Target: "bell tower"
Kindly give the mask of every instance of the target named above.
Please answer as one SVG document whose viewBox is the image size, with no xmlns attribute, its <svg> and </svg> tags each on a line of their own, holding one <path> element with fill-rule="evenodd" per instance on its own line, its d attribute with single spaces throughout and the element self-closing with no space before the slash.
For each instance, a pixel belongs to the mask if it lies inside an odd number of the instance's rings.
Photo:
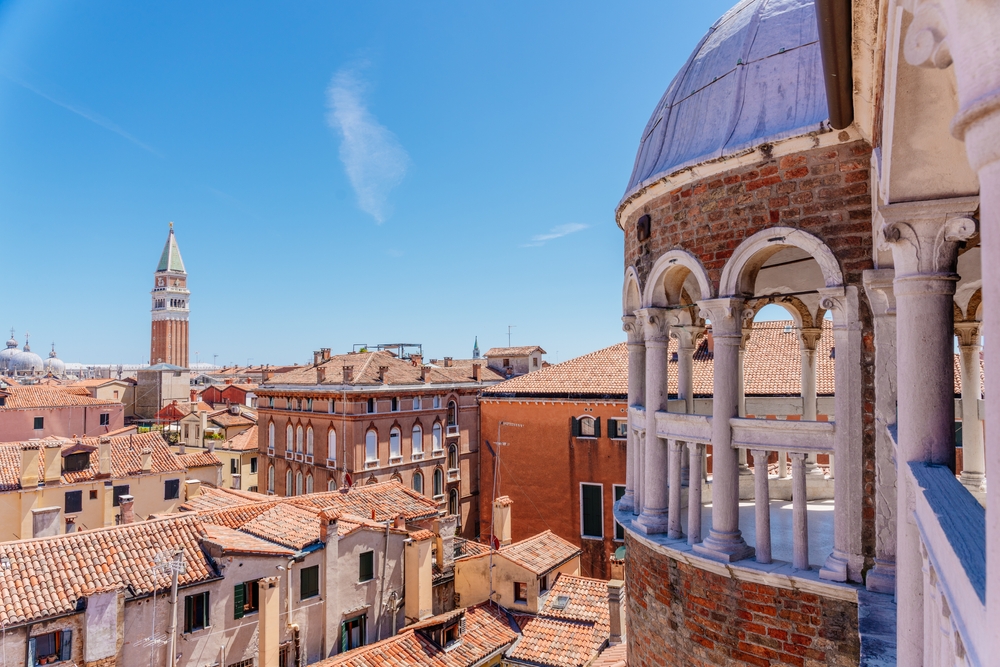
<svg viewBox="0 0 1000 667">
<path fill-rule="evenodd" d="M 185 368 L 189 367 L 188 324 L 190 292 L 187 288 L 187 276 L 171 222 L 169 233 L 154 275 L 154 287 L 151 292 L 152 300 L 152 319 L 150 365 L 165 363 Z"/>
</svg>

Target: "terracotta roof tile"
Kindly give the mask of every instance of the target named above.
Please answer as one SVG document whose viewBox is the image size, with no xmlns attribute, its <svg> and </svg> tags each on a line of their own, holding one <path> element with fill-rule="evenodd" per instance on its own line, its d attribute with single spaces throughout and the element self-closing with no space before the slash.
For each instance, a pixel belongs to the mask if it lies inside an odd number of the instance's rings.
<svg viewBox="0 0 1000 667">
<path fill-rule="evenodd" d="M 281 555 L 289 556 L 295 554 L 295 550 L 259 538 L 247 533 L 221 525 L 205 522 L 203 526 L 207 539 L 223 548 L 227 552 L 254 554 Z"/>
<path fill-rule="evenodd" d="M 249 426 L 256 425 L 257 421 L 256 413 L 246 410 L 234 415 L 229 410 L 223 410 L 209 416 L 209 420 L 225 428 L 230 428 L 238 426 Z"/>
<path fill-rule="evenodd" d="M 628 389 L 628 356 L 626 343 L 621 343 L 567 361 L 540 369 L 528 374 L 516 377 L 483 390 L 483 396 L 522 395 L 551 395 L 610 396 L 626 398 Z"/>
<path fill-rule="evenodd" d="M 267 495 L 246 491 L 202 486 L 199 494 L 183 503 L 179 508 L 183 511 L 205 511 L 261 502 L 270 499 Z"/>
<path fill-rule="evenodd" d="M 604 649 L 596 659 L 590 665 L 590 667 L 627 667 L 627 643 L 623 641 L 622 643 Z"/>
<path fill-rule="evenodd" d="M 607 641 L 608 634 L 606 629 L 587 623 L 538 616 L 526 620 L 521 628 L 522 636 L 520 640 L 506 655 L 510 658 L 539 665 L 551 665 L 561 667 L 575 667 L 584 665 L 592 659 Z"/>
<path fill-rule="evenodd" d="M 223 466 L 222 462 L 214 453 L 202 450 L 177 455 L 178 462 L 187 469 L 212 466 Z"/>
<path fill-rule="evenodd" d="M 375 521 L 386 521 L 401 515 L 408 521 L 435 516 L 441 512 L 434 501 L 410 489 L 399 482 L 391 480 L 383 482 L 353 487 L 346 493 L 341 491 L 321 492 L 288 498 L 287 502 L 303 505 L 310 505 L 316 508 L 333 508 L 336 512 L 370 518 L 375 511 Z"/>
<path fill-rule="evenodd" d="M 81 394 L 68 391 L 63 387 L 54 387 L 34 385 L 27 386 L 16 384 L 9 384 L 3 391 L 7 394 L 4 406 L 0 408 L 0 413 L 9 409 L 35 409 L 48 407 L 91 406 L 105 405 L 111 407 L 121 407 L 122 403 L 118 401 L 94 398 L 87 393 Z"/>
<path fill-rule="evenodd" d="M 491 357 L 509 357 L 526 356 L 531 354 L 536 351 L 547 354 L 540 346 L 515 346 L 513 347 L 500 347 L 490 348 L 483 356 L 488 358 Z"/>
<path fill-rule="evenodd" d="M 255 422 L 253 426 L 246 430 L 242 431 L 223 443 L 216 445 L 216 449 L 224 449 L 230 451 L 258 451 L 258 428 Z"/>
<path fill-rule="evenodd" d="M 609 626 L 608 581 L 571 575 L 562 573 L 550 588 L 544 605 L 538 614 L 550 617 L 588 622 L 603 626 Z M 568 602 L 563 609 L 557 609 L 560 596 L 568 598 Z"/>
<path fill-rule="evenodd" d="M 534 536 L 500 548 L 500 553 L 509 560 L 539 575 L 544 574 L 582 552 L 579 548 L 553 533 L 550 529 Z"/>
</svg>

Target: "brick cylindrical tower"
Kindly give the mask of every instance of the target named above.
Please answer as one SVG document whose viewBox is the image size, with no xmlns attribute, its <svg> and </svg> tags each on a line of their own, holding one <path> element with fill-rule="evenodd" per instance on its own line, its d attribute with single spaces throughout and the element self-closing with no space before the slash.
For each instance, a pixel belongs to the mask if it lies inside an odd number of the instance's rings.
<svg viewBox="0 0 1000 667">
<path fill-rule="evenodd" d="M 186 286 L 187 276 L 173 229 L 173 223 L 170 223 L 169 234 L 156 270 L 154 287 L 151 292 L 152 300 L 152 318 L 150 364 L 166 363 L 184 368 L 188 367 L 189 362 L 188 345 L 188 323 L 190 293 Z"/>
</svg>

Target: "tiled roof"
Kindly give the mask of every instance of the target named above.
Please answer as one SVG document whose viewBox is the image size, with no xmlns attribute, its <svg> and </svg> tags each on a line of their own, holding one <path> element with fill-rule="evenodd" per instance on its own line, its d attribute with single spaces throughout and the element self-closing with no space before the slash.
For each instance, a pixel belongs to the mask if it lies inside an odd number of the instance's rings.
<svg viewBox="0 0 1000 667">
<path fill-rule="evenodd" d="M 228 410 L 222 410 L 208 416 L 209 420 L 225 428 L 229 428 L 237 426 L 247 426 L 256 425 L 257 421 L 256 413 L 249 410 L 243 411 L 242 409 L 239 414 L 233 414 Z"/>
<path fill-rule="evenodd" d="M 247 491 L 202 486 L 198 495 L 188 500 L 179 507 L 183 511 L 201 511 L 225 508 L 259 502 L 267 500 L 271 497 L 261 494 Z"/>
<path fill-rule="evenodd" d="M 553 533 L 550 529 L 534 536 L 500 548 L 500 553 L 509 560 L 540 576 L 582 552 L 579 548 Z"/>
<path fill-rule="evenodd" d="M 471 667 L 514 642 L 518 638 L 503 613 L 486 604 L 462 609 L 465 619 L 465 629 L 457 644 L 444 650 L 428 639 L 421 631 L 407 628 L 394 637 L 358 648 L 315 664 L 318 667 Z M 421 622 L 422 627 L 445 622 L 455 616 L 453 612 Z"/>
<path fill-rule="evenodd" d="M 223 548 L 225 551 L 250 554 L 284 555 L 289 556 L 297 552 L 293 549 L 282 546 L 254 536 L 244 532 L 221 525 L 205 522 L 203 528 L 209 540 Z"/>
<path fill-rule="evenodd" d="M 545 603 L 539 613 L 549 617 L 588 622 L 605 626 L 609 624 L 608 582 L 600 580 L 561 573 L 549 590 Z M 557 609 L 560 596 L 569 599 L 564 609 Z"/>
<path fill-rule="evenodd" d="M 377 351 L 333 356 L 318 366 L 305 366 L 275 375 L 258 389 L 264 391 L 276 385 L 291 385 L 318 386 L 317 368 L 324 368 L 325 374 L 323 385 L 343 386 L 343 366 L 353 366 L 353 378 L 349 385 L 360 387 L 392 385 L 422 385 L 426 383 L 420 379 L 421 368 L 408 360 L 401 359 L 386 351 Z M 472 370 L 473 363 L 480 364 L 480 382 L 496 382 L 503 379 L 501 375 L 488 368 L 484 360 L 454 360 L 451 367 L 431 366 L 427 372 L 427 384 L 460 383 L 473 383 Z M 379 367 L 388 367 L 383 381 L 379 381 Z"/>
<path fill-rule="evenodd" d="M 84 531 L 51 537 L 0 543 L 0 554 L 10 562 L 10 568 L 0 568 L 0 623 L 9 626 L 75 611 L 77 600 L 99 589 L 123 589 L 130 586 L 134 594 L 141 595 L 170 588 L 170 576 L 151 574 L 155 556 L 164 551 L 177 548 L 184 550 L 186 569 L 179 577 L 179 584 L 184 585 L 210 579 L 216 575 L 213 567 L 201 548 L 202 528 L 196 517 L 191 514 L 118 526 Z"/>
<path fill-rule="evenodd" d="M 538 350 L 543 354 L 547 353 L 541 347 L 537 346 L 517 346 L 513 347 L 501 347 L 491 348 L 482 356 L 489 357 L 510 357 L 527 356 Z"/>
<path fill-rule="evenodd" d="M 206 450 L 201 450 L 177 455 L 178 461 L 187 469 L 212 466 L 223 466 L 222 461 L 213 453 Z"/>
<path fill-rule="evenodd" d="M 557 395 L 614 397 L 626 399 L 628 390 L 628 354 L 626 344 L 620 343 L 567 361 L 540 369 L 528 374 L 516 377 L 483 390 L 484 396 L 505 395 L 531 395 L 552 396 Z"/>
<path fill-rule="evenodd" d="M 319 512 L 284 503 L 275 505 L 239 526 L 239 530 L 272 542 L 299 550 L 320 539 L 320 525 Z"/>
<path fill-rule="evenodd" d="M 146 433 L 111 437 L 111 477 L 118 479 L 143 474 L 141 455 L 143 449 L 151 449 L 151 474 L 176 472 L 183 473 L 185 468 L 159 434 L 155 432 Z M 44 475 L 44 455 L 39 446 L 39 441 L 0 443 L 0 491 L 8 491 L 20 488 L 21 449 L 37 449 L 39 457 L 39 476 Z M 83 438 L 75 440 L 63 439 L 63 450 L 82 444 L 93 449 L 90 454 L 90 467 L 79 471 L 64 473 L 61 478 L 63 483 L 74 483 L 95 479 L 99 473 L 99 438 Z"/>
<path fill-rule="evenodd" d="M 258 451 L 258 428 L 255 422 L 253 426 L 246 430 L 242 431 L 223 443 L 216 445 L 216 449 L 223 449 L 231 451 Z"/>
<path fill-rule="evenodd" d="M 4 406 L 0 408 L 0 413 L 9 409 L 34 409 L 50 407 L 85 406 L 96 406 L 105 405 L 111 407 L 121 407 L 122 403 L 118 401 L 94 398 L 89 395 L 66 391 L 63 387 L 32 385 L 9 384 L 4 390 L 7 396 Z"/>
<path fill-rule="evenodd" d="M 600 654 L 590 665 L 590 667 L 627 667 L 627 643 L 623 641 L 622 643 L 604 649 Z"/>
<path fill-rule="evenodd" d="M 558 667 L 579 667 L 590 661 L 604 645 L 608 638 L 607 629 L 588 623 L 537 616 L 535 617 L 520 617 L 522 638 L 506 655 L 510 658 L 538 665 L 550 665 Z"/>
<path fill-rule="evenodd" d="M 382 521 L 392 519 L 401 514 L 407 521 L 439 515 L 440 510 L 434 501 L 410 489 L 397 481 L 390 480 L 384 482 L 352 487 L 347 493 L 340 491 L 322 492 L 287 498 L 288 502 L 320 508 L 332 507 L 336 512 L 369 518 L 375 513 L 375 520 Z"/>
<path fill-rule="evenodd" d="M 458 537 L 455 538 L 456 554 L 456 560 L 463 558 L 484 555 L 490 553 L 490 546 L 488 545 Z"/>
</svg>

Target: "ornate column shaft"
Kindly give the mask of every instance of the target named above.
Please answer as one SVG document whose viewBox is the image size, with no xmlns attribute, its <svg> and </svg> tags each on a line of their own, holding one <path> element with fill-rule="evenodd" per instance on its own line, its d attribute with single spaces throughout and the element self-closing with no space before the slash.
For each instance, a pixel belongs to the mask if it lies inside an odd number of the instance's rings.
<svg viewBox="0 0 1000 667">
<path fill-rule="evenodd" d="M 701 541 L 702 483 L 689 485 L 688 512 L 688 544 L 693 545 Z M 704 444 L 689 442 L 688 445 L 691 469 L 697 471 L 702 469 L 704 454 Z"/>
<path fill-rule="evenodd" d="M 972 491 L 983 491 L 985 477 L 985 455 L 983 423 L 979 415 L 979 402 L 982 398 L 982 381 L 980 363 L 980 355 L 982 348 L 980 342 L 980 323 L 972 322 L 955 323 L 955 331 L 958 338 L 961 382 L 963 470 L 960 478 L 963 484 Z"/>
<path fill-rule="evenodd" d="M 748 327 L 742 330 L 738 353 L 738 368 L 737 373 L 738 383 L 737 416 L 742 417 L 746 417 L 745 373 L 744 360 L 746 345 L 750 336 L 752 335 L 752 329 Z M 738 452 L 738 458 L 739 474 L 742 476 L 749 476 L 753 472 L 749 469 L 747 457 L 747 450 L 741 448 Z"/>
<path fill-rule="evenodd" d="M 810 569 L 808 550 L 808 527 L 805 454 L 792 452 L 790 456 L 792 461 L 793 509 L 793 567 L 802 570 Z"/>
<path fill-rule="evenodd" d="M 694 414 L 693 365 L 693 356 L 697 348 L 698 341 L 705 331 L 705 327 L 692 325 L 674 325 L 671 330 L 671 337 L 677 340 L 678 346 L 677 352 L 678 392 L 678 398 L 685 401 L 685 413 Z M 688 452 L 682 451 L 681 483 L 692 487 L 691 478 L 693 469 L 697 485 L 702 482 L 701 470 L 692 468 L 690 464 L 690 457 Z"/>
<path fill-rule="evenodd" d="M 769 483 L 767 461 L 770 452 L 755 449 L 751 452 L 754 464 L 755 492 L 755 515 L 756 559 L 759 563 L 766 564 L 771 562 L 771 545 Z"/>
<path fill-rule="evenodd" d="M 876 480 L 875 503 L 876 540 L 874 566 L 866 578 L 866 587 L 874 592 L 895 593 L 897 475 L 895 447 L 888 430 L 896 421 L 897 397 L 896 326 L 896 308 L 893 287 L 894 269 L 880 269 L 864 271 L 864 285 L 874 317 L 875 363 L 875 464 Z"/>
<path fill-rule="evenodd" d="M 667 375 L 669 328 L 669 311 L 661 308 L 647 308 L 637 311 L 637 317 L 642 319 L 646 348 L 645 397 L 646 433 L 643 470 L 642 510 L 633 525 L 646 534 L 662 533 L 668 531 L 668 456 L 666 444 L 656 436 L 656 412 L 667 409 L 668 392 Z"/>
<path fill-rule="evenodd" d="M 897 466 L 902 467 L 911 462 L 936 463 L 954 468 L 955 453 L 954 430 L 954 341 L 953 300 L 958 277 L 956 273 L 958 244 L 976 234 L 976 222 L 968 215 L 977 208 L 976 198 L 957 198 L 946 200 L 904 203 L 881 207 L 886 222 L 879 234 L 892 248 L 896 274 L 894 282 L 897 310 L 898 400 L 898 435 Z M 897 539 L 896 586 L 898 606 L 897 627 L 897 656 L 900 664 L 923 664 L 924 591 L 921 571 L 920 536 L 912 514 L 915 493 L 904 474 L 899 477 L 900 491 L 897 497 Z"/>
<path fill-rule="evenodd" d="M 739 476 L 737 451 L 732 448 L 730 419 L 738 415 L 738 394 L 739 348 L 743 334 L 744 300 L 737 298 L 723 298 L 698 302 L 703 317 L 711 320 L 714 340 L 714 372 L 712 444 L 713 448 L 713 477 L 712 528 L 703 542 L 693 546 L 693 550 L 704 557 L 730 562 L 752 557 L 755 551 L 745 543 L 739 528 Z"/>
<path fill-rule="evenodd" d="M 681 520 L 681 459 L 684 447 L 682 442 L 671 439 L 668 443 L 669 453 L 669 486 L 668 537 L 672 539 L 678 539 L 683 536 Z"/>
<path fill-rule="evenodd" d="M 628 360 L 628 407 L 641 406 L 645 392 L 645 346 L 643 328 L 635 316 L 626 316 L 622 318 L 624 330 L 627 334 Z M 635 511 L 640 507 L 636 502 L 636 488 L 641 477 L 641 467 L 640 448 L 635 429 L 631 423 L 631 415 L 628 416 L 630 422 L 627 434 L 626 453 L 627 460 L 626 483 L 626 491 L 619 503 L 619 508 L 624 511 Z"/>
<path fill-rule="evenodd" d="M 817 346 L 823 330 L 817 326 L 812 328 L 803 328 L 800 332 L 800 350 L 801 396 L 803 404 L 802 419 L 806 421 L 816 421 L 817 417 Z M 808 454 L 805 465 L 807 474 L 823 476 L 823 471 L 818 467 L 816 454 Z"/>
</svg>

